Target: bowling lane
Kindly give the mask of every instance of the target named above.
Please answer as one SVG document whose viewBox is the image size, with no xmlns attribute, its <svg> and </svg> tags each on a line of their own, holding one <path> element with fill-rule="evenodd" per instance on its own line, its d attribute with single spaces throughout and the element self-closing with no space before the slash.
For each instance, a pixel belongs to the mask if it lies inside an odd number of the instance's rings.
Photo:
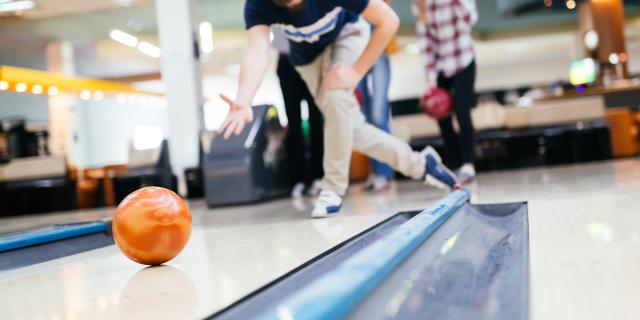
<svg viewBox="0 0 640 320">
<path fill-rule="evenodd" d="M 640 312 L 640 223 L 640 191 L 632 191 L 586 196 L 578 195 L 546 200 L 530 201 L 530 275 L 532 320 L 553 319 L 637 319 Z"/>
<path fill-rule="evenodd" d="M 307 218 L 309 201 L 295 202 L 284 200 L 254 206 L 208 209 L 199 201 L 191 203 L 194 219 L 194 228 L 191 241 L 181 255 L 163 267 L 145 268 L 128 260 L 113 246 L 95 250 L 19 269 L 0 273 L 0 295 L 7 298 L 0 300 L 0 311 L 9 318 L 26 319 L 110 319 L 114 318 L 129 319 L 149 318 L 178 319 L 202 318 L 229 304 L 343 241 L 399 211 L 424 208 L 438 200 L 444 193 L 415 185 L 409 186 L 399 185 L 398 190 L 418 188 L 413 192 L 396 192 L 375 196 L 367 196 L 356 187 L 351 191 L 352 196 L 345 204 L 346 214 L 331 219 L 313 220 Z"/>
<path fill-rule="evenodd" d="M 493 172 L 479 175 L 478 180 L 471 189 L 472 193 L 471 198 L 471 203 L 489 203 L 519 201 L 530 201 L 540 199 L 558 198 L 570 196 L 589 196 L 597 194 L 606 194 L 624 191 L 640 191 L 640 159 L 626 159 L 614 161 L 587 163 L 576 165 L 535 168 L 520 170 Z"/>
<path fill-rule="evenodd" d="M 444 194 L 436 190 L 427 190 L 417 182 L 400 182 L 394 191 L 383 195 L 365 194 L 358 185 L 351 189 L 344 215 L 324 220 L 307 220 L 308 202 L 277 201 L 260 205 L 208 210 L 201 201 L 191 202 L 194 215 L 194 231 L 192 240 L 183 253 L 164 267 L 146 269 L 128 260 L 112 246 L 28 267 L 0 273 L 0 312 L 6 319 L 110 319 L 114 318 L 133 319 L 152 317 L 180 319 L 199 318 L 208 315 L 267 283 L 322 252 L 399 211 L 423 209 L 436 202 Z M 482 174 L 471 188 L 473 201 L 482 203 L 530 200 L 531 310 L 533 319 L 556 319 L 575 311 L 584 312 L 585 319 L 595 318 L 620 304 L 627 317 L 638 313 L 630 299 L 640 300 L 638 289 L 629 287 L 638 282 L 638 221 L 631 212 L 637 213 L 640 185 L 640 161 L 633 159 L 573 166 L 534 169 Z M 42 223 L 33 217 L 0 219 L 0 226 L 9 228 L 13 225 L 27 226 Z M 85 212 L 59 214 L 69 221 L 80 221 Z M 621 300 L 612 302 L 601 296 L 617 290 L 612 296 Z M 110 214 L 110 209 L 89 212 L 97 216 Z M 589 221 L 599 223 L 590 227 Z"/>
</svg>

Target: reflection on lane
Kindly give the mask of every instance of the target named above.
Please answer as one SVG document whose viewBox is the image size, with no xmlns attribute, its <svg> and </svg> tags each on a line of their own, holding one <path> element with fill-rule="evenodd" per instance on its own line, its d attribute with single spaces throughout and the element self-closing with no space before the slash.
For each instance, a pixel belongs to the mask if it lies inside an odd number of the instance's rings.
<svg viewBox="0 0 640 320">
<path fill-rule="evenodd" d="M 465 206 L 444 224 L 406 261 L 351 315 L 352 319 L 364 318 L 371 319 L 528 319 L 528 233 L 526 204 L 516 204 Z"/>
<path fill-rule="evenodd" d="M 192 280 L 181 270 L 171 266 L 163 265 L 154 267 L 148 267 L 140 270 L 130 277 L 119 296 L 118 313 L 120 318 L 135 319 L 184 319 L 195 318 L 198 307 L 198 295 Z"/>
</svg>

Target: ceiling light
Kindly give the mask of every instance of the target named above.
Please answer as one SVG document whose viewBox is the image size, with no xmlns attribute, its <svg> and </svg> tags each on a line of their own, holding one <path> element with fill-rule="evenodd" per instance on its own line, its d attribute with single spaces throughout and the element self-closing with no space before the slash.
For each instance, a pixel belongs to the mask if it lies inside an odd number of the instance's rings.
<svg viewBox="0 0 640 320">
<path fill-rule="evenodd" d="M 56 86 L 52 86 L 48 88 L 48 95 L 52 96 L 57 95 L 59 91 L 57 87 Z"/>
<path fill-rule="evenodd" d="M 599 38 L 598 33 L 594 30 L 590 30 L 585 34 L 584 39 L 585 46 L 590 50 L 595 50 L 597 47 L 599 42 Z"/>
<path fill-rule="evenodd" d="M 80 98 L 83 100 L 89 100 L 91 97 L 91 92 L 88 90 L 82 90 L 80 94 Z"/>
<path fill-rule="evenodd" d="M 131 47 L 135 47 L 138 43 L 138 41 L 137 37 L 125 32 L 118 29 L 113 29 L 110 33 L 111 40 L 112 39 L 120 43 Z"/>
<path fill-rule="evenodd" d="M 16 91 L 19 92 L 26 92 L 27 90 L 27 85 L 25 83 L 21 83 L 21 82 L 16 84 Z"/>
<path fill-rule="evenodd" d="M 155 58 L 157 58 L 161 56 L 161 49 L 158 47 L 150 43 L 143 41 L 137 45 L 138 50 L 145 54 Z"/>
<path fill-rule="evenodd" d="M 131 7 L 133 1 L 131 0 L 116 0 L 115 2 L 119 5 L 123 7 L 127 8 Z"/>
<path fill-rule="evenodd" d="M 0 12 L 12 12 L 28 10 L 33 9 L 35 6 L 33 1 L 14 1 L 12 2 L 8 2 L 0 3 Z"/>
<path fill-rule="evenodd" d="M 627 54 L 623 52 L 624 53 L 620 53 L 619 56 L 620 63 L 621 62 L 627 62 Z"/>
<path fill-rule="evenodd" d="M 568 9 L 573 10 L 576 6 L 576 2 L 574 0 L 570 0 L 566 2 L 566 5 Z"/>
<path fill-rule="evenodd" d="M 43 93 L 43 87 L 41 85 L 37 84 L 35 84 L 32 88 L 31 92 L 34 94 L 38 95 Z"/>
<path fill-rule="evenodd" d="M 619 57 L 617 53 L 611 53 L 608 58 L 609 62 L 614 65 L 618 64 L 620 61 Z"/>
<path fill-rule="evenodd" d="M 93 94 L 93 99 L 96 101 L 101 101 L 104 97 L 104 93 L 101 91 L 95 91 Z"/>
<path fill-rule="evenodd" d="M 3 91 L 8 89 L 9 87 L 9 83 L 6 81 L 2 80 L 1 82 L 0 80 L 0 91 Z"/>
</svg>

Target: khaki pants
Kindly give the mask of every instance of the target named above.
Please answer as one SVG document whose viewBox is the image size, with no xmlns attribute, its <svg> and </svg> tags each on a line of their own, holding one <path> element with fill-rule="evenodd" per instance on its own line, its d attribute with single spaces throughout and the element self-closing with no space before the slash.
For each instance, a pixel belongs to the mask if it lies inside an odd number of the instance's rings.
<svg viewBox="0 0 640 320">
<path fill-rule="evenodd" d="M 409 177 L 419 179 L 423 177 L 425 169 L 425 159 L 418 152 L 414 152 L 407 143 L 367 123 L 352 89 L 326 91 L 323 85 L 325 75 L 333 64 L 352 65 L 357 61 L 369 41 L 370 26 L 362 18 L 358 22 L 346 25 L 337 40 L 322 53 L 316 60 L 309 64 L 296 67 L 308 87 L 325 119 L 324 128 L 324 153 L 323 166 L 325 174 L 323 181 L 323 187 L 340 195 L 344 195 L 348 186 L 351 151 L 356 150 L 363 153 L 372 158 L 387 163 L 396 170 Z"/>
</svg>

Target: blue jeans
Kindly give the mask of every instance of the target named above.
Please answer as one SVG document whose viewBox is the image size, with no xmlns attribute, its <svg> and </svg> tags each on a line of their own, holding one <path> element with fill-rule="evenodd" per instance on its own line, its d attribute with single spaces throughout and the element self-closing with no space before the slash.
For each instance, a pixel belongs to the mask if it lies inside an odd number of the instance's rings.
<svg viewBox="0 0 640 320">
<path fill-rule="evenodd" d="M 389 133 L 390 131 L 390 106 L 388 96 L 388 91 L 390 83 L 390 64 L 388 55 L 384 52 L 358 85 L 358 89 L 361 93 L 364 101 L 362 109 L 367 121 L 379 129 Z M 370 163 L 372 168 L 372 172 L 376 175 L 392 178 L 394 174 L 393 169 L 387 164 L 370 158 Z M 371 92 L 369 89 L 369 81 L 371 86 Z"/>
</svg>

